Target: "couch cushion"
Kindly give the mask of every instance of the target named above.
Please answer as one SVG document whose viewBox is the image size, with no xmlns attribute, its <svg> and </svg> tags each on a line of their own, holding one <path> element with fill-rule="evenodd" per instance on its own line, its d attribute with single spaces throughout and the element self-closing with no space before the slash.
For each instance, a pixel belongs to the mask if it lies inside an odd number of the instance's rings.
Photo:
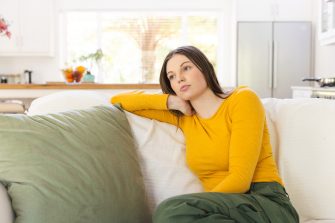
<svg viewBox="0 0 335 223">
<path fill-rule="evenodd" d="M 143 172 L 143 176 L 147 191 L 151 211 L 162 201 L 170 197 L 182 194 L 201 192 L 204 192 L 201 183 L 197 177 L 191 172 L 186 163 L 185 150 L 185 144 L 184 137 L 181 131 L 174 126 L 169 124 L 141 117 L 128 112 L 126 114 L 128 119 L 138 146 L 139 155 L 141 159 L 141 165 Z"/>
<path fill-rule="evenodd" d="M 185 149 L 184 138 L 181 131 L 177 131 L 176 127 L 169 124 L 145 118 L 126 112 L 127 117 L 133 133 L 137 147 L 146 190 L 151 211 L 163 200 L 169 197 L 181 194 L 197 192 L 203 191 L 201 184 L 197 177 L 190 171 L 185 162 Z M 28 112 L 29 115 L 52 113 L 71 110 L 77 108 L 85 108 L 96 105 L 103 104 L 110 104 L 108 100 L 105 100 L 105 96 L 92 91 L 72 91 L 70 92 L 61 92 L 45 96 L 34 100 Z M 73 100 L 77 103 L 72 103 Z M 66 99 L 71 98 L 71 100 Z"/>
<path fill-rule="evenodd" d="M 24 115 L 0 116 L 0 181 L 7 186 L 8 190 L 16 216 L 16 223 L 42 223 L 95 222 L 99 223 L 110 222 L 150 222 L 143 182 L 133 139 L 125 114 L 113 106 L 107 107 L 100 106 L 82 110 L 75 110 L 62 113 L 29 117 Z"/>
<path fill-rule="evenodd" d="M 304 223 L 335 223 L 335 220 L 325 220 L 319 219 L 317 220 L 308 220 L 302 222 Z"/>
<path fill-rule="evenodd" d="M 272 99 L 263 103 L 268 111 L 271 121 L 274 122 L 279 142 L 278 146 L 279 156 L 278 162 L 280 173 L 283 179 L 292 201 L 299 213 L 301 218 L 301 222 L 324 222 L 320 219 L 328 220 L 326 222 L 331 222 L 335 221 L 335 214 L 333 205 L 335 202 L 335 195 L 334 191 L 335 185 L 335 164 L 334 160 L 335 154 L 334 146 L 335 130 L 335 101 L 323 99 Z"/>
</svg>

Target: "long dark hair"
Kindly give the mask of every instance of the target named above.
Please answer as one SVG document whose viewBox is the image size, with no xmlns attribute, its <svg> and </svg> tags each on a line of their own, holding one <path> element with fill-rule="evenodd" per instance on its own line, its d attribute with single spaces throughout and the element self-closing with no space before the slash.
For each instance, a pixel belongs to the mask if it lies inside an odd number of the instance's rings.
<svg viewBox="0 0 335 223">
<path fill-rule="evenodd" d="M 169 52 L 164 61 L 161 69 L 160 76 L 160 85 L 163 93 L 169 94 L 176 95 L 172 88 L 169 80 L 167 76 L 167 72 L 166 67 L 168 62 L 174 55 L 179 54 L 186 56 L 203 74 L 208 87 L 210 88 L 215 95 L 221 98 L 227 98 L 230 94 L 223 91 L 219 83 L 215 73 L 214 68 L 212 64 L 205 55 L 204 53 L 197 48 L 193 46 L 181 46 Z M 176 110 L 171 112 L 177 116 L 181 116 L 184 114 Z"/>
</svg>

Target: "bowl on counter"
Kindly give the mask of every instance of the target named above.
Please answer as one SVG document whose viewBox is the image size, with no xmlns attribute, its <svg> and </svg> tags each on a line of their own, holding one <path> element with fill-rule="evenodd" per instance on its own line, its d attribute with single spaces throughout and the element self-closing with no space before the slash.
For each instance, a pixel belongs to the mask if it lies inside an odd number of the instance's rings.
<svg viewBox="0 0 335 223">
<path fill-rule="evenodd" d="M 62 69 L 62 73 L 65 81 L 67 84 L 77 84 L 81 83 L 82 80 L 85 75 L 87 70 L 85 67 L 81 66 L 78 66 L 74 68 L 73 67 L 69 67 L 64 69 Z"/>
</svg>

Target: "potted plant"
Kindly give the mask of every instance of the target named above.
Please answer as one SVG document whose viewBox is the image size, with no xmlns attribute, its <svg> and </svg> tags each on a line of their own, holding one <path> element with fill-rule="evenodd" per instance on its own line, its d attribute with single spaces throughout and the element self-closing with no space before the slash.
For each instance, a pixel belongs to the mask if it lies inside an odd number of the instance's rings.
<svg viewBox="0 0 335 223">
<path fill-rule="evenodd" d="M 104 55 L 101 49 L 97 49 L 96 52 L 81 56 L 80 58 L 79 56 L 79 61 L 88 62 L 89 64 L 89 69 L 88 69 L 86 74 L 84 77 L 83 82 L 94 82 L 95 78 L 94 74 L 91 73 L 92 71 L 93 66 L 96 65 L 99 70 L 100 64 L 100 63 Z"/>
</svg>

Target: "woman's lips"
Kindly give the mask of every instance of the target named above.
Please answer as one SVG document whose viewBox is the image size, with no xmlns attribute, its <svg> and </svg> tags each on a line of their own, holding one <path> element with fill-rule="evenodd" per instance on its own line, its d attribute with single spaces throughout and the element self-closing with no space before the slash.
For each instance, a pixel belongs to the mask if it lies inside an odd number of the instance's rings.
<svg viewBox="0 0 335 223">
<path fill-rule="evenodd" d="M 190 86 L 191 85 L 185 85 L 180 88 L 180 92 L 183 92 L 187 91 Z"/>
</svg>

